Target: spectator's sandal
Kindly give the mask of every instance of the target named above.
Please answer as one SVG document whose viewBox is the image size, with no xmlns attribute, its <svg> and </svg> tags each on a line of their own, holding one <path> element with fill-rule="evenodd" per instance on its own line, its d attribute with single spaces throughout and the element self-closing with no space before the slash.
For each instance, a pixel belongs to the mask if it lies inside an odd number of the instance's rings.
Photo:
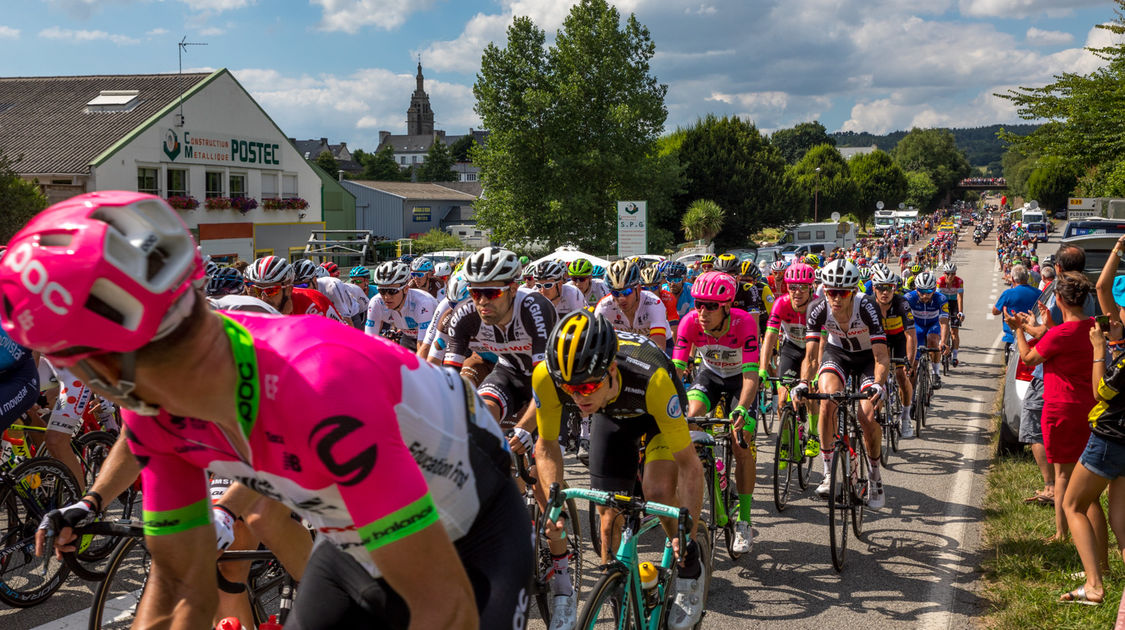
<svg viewBox="0 0 1125 630">
<path fill-rule="evenodd" d="M 1100 606 L 1103 602 L 1101 599 L 1095 600 L 1089 598 L 1086 593 L 1084 585 L 1062 595 L 1059 600 L 1059 603 L 1068 604 L 1077 604 L 1093 606 Z"/>
</svg>

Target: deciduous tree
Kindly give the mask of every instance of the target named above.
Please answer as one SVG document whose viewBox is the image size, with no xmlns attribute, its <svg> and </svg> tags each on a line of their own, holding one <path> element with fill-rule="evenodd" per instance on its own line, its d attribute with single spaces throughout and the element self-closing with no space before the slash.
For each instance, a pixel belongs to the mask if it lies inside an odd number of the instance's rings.
<svg viewBox="0 0 1125 630">
<path fill-rule="evenodd" d="M 891 155 L 904 171 L 918 171 L 926 173 L 936 188 L 934 196 L 917 205 L 920 209 L 930 208 L 949 192 L 964 178 L 970 174 L 971 169 L 963 152 L 957 148 L 952 132 L 947 129 L 922 129 L 914 128 L 897 144 Z"/>
<path fill-rule="evenodd" d="M 441 182 L 456 181 L 458 177 L 457 173 L 452 170 L 454 160 L 446 144 L 440 140 L 435 139 L 428 151 L 425 161 L 416 168 L 417 182 Z"/>
<path fill-rule="evenodd" d="M 794 164 L 803 157 L 813 147 L 824 144 L 836 146 L 836 140 L 828 134 L 825 127 L 818 121 L 800 123 L 791 128 L 776 130 L 770 138 L 772 144 L 777 147 L 788 163 Z"/>
<path fill-rule="evenodd" d="M 0 151 L 0 243 L 7 243 L 30 219 L 47 206 L 47 200 L 37 183 L 23 179 L 14 170 L 14 166 L 21 160 L 22 156 L 11 159 Z"/>
<path fill-rule="evenodd" d="M 858 187 L 859 195 L 859 202 L 855 212 L 861 223 L 866 226 L 873 218 L 877 202 L 883 201 L 886 207 L 890 208 L 905 200 L 907 191 L 906 175 L 887 153 L 877 150 L 871 153 L 856 155 L 847 162 L 852 178 Z"/>
</svg>

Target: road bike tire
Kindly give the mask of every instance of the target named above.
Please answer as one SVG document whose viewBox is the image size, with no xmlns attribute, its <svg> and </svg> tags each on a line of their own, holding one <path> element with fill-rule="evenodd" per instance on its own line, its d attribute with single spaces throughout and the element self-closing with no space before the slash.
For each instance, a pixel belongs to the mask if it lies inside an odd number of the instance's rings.
<svg viewBox="0 0 1125 630">
<path fill-rule="evenodd" d="M 133 537 L 125 537 L 120 539 L 109 559 L 106 578 L 97 584 L 90 612 L 88 630 L 124 630 L 130 628 L 134 619 L 136 608 L 143 594 L 151 567 L 151 557 L 141 538 Z"/>
<path fill-rule="evenodd" d="M 57 460 L 39 457 L 24 461 L 7 473 L 12 481 L 0 488 L 0 550 L 9 550 L 0 561 L 0 601 L 17 608 L 34 606 L 46 600 L 62 586 L 70 572 L 69 568 L 53 554 L 41 559 L 34 555 L 34 536 L 43 515 L 50 511 L 76 502 L 82 496 L 77 482 L 65 466 Z"/>
<path fill-rule="evenodd" d="M 768 413 L 763 408 L 762 400 L 763 396 L 761 390 L 757 399 L 756 409 L 758 417 L 758 424 L 762 429 L 766 437 L 770 436 L 773 431 L 773 419 L 776 413 Z"/>
<path fill-rule="evenodd" d="M 564 512 L 566 516 L 566 541 L 569 558 L 568 563 L 572 587 L 579 602 L 582 585 L 582 534 L 579 515 L 574 499 L 567 499 L 564 505 Z M 550 574 L 553 569 L 553 560 L 545 538 L 537 534 L 538 547 L 535 562 L 536 579 L 549 587 Z M 549 589 L 536 591 L 536 601 L 542 618 L 546 624 L 550 626 L 550 595 Z M 540 510 L 535 509 L 535 522 L 538 527 Z"/>
<path fill-rule="evenodd" d="M 100 471 L 117 438 L 107 431 L 94 431 L 83 434 L 73 441 L 86 476 L 86 487 L 90 487 Z M 97 536 L 92 538 L 87 547 L 75 555 L 78 561 L 85 564 L 96 563 L 107 558 L 117 544 L 117 538 L 110 536 Z M 105 519 L 112 520 L 130 517 L 137 492 L 130 487 L 124 493 L 111 499 L 104 507 Z"/>
<path fill-rule="evenodd" d="M 584 630 L 627 630 L 633 628 L 633 615 L 630 609 L 634 604 L 626 589 L 628 574 L 623 566 L 613 566 L 601 577 L 584 606 L 578 620 L 578 627 Z"/>
<path fill-rule="evenodd" d="M 728 518 L 723 530 L 724 542 L 728 555 L 735 563 L 743 554 L 733 550 L 733 545 L 735 534 L 735 525 L 738 519 L 740 504 L 735 479 L 729 474 L 726 487 L 722 491 L 721 497 L 724 503 Z M 710 543 L 707 557 L 709 561 L 713 559 L 714 545 Z"/>
<path fill-rule="evenodd" d="M 830 468 L 829 517 L 830 548 L 833 567 L 838 572 L 842 572 L 846 558 L 848 529 L 850 516 L 849 512 L 850 494 L 847 489 L 848 467 L 848 452 L 846 447 L 842 445 L 833 452 Z"/>
<path fill-rule="evenodd" d="M 800 489 L 805 492 L 808 489 L 811 472 L 815 461 L 821 456 L 818 453 L 817 457 L 810 457 L 805 454 L 805 450 L 810 436 L 805 429 L 806 422 L 801 415 L 789 410 L 794 420 L 794 426 L 797 427 L 797 434 L 798 438 L 796 442 L 800 452 L 800 460 L 798 464 L 798 481 Z M 809 430 L 817 430 L 810 425 Z"/>
<path fill-rule="evenodd" d="M 602 549 L 601 522 L 597 510 L 598 505 L 591 501 L 587 503 L 588 530 L 590 533 L 589 537 L 593 551 L 599 564 L 601 563 Z"/>
<path fill-rule="evenodd" d="M 855 537 L 858 541 L 861 534 L 868 493 L 868 481 L 870 474 L 870 463 L 861 431 L 854 430 L 851 439 L 857 454 L 856 459 L 858 470 L 856 477 L 856 485 L 852 488 L 851 515 L 852 530 Z"/>
<path fill-rule="evenodd" d="M 780 514 L 787 506 L 794 468 L 798 467 L 803 457 L 803 453 L 798 454 L 794 452 L 800 446 L 796 435 L 797 431 L 791 412 L 783 413 L 777 434 L 773 467 L 773 494 L 775 507 Z"/>
</svg>

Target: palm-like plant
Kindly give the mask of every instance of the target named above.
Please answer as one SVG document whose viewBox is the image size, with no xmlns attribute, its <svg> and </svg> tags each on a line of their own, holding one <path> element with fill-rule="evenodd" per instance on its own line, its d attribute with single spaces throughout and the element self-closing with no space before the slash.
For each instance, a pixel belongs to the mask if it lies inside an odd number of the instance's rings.
<svg viewBox="0 0 1125 630">
<path fill-rule="evenodd" d="M 725 211 L 715 202 L 708 200 L 697 200 L 692 202 L 682 217 L 681 224 L 686 236 L 690 240 L 709 240 L 714 238 L 721 230 L 725 217 Z"/>
</svg>

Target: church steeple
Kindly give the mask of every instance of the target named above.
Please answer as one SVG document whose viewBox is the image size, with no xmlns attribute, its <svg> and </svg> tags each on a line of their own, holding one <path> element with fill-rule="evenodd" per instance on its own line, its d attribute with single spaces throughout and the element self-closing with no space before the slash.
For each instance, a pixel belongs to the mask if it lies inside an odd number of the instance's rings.
<svg viewBox="0 0 1125 630">
<path fill-rule="evenodd" d="M 407 112 L 408 135 L 422 135 L 427 136 L 434 134 L 434 114 L 430 107 L 428 96 L 424 89 L 424 79 L 420 57 L 419 59 L 416 78 L 416 89 L 411 98 L 411 102 Z"/>
</svg>

